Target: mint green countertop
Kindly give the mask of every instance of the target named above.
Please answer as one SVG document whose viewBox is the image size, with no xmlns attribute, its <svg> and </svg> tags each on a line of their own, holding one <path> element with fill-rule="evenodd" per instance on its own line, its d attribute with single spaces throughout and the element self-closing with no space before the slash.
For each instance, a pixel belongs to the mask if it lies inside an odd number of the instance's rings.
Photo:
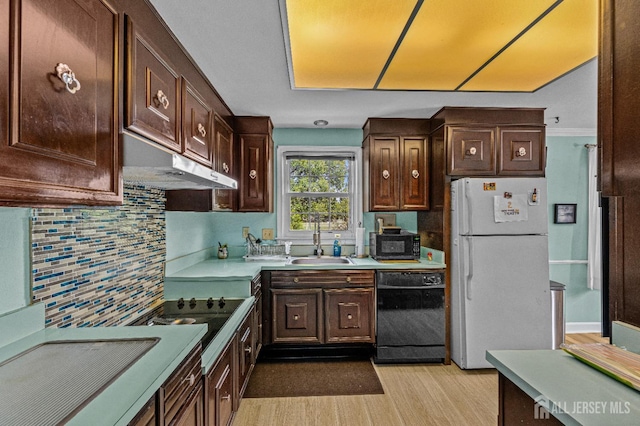
<svg viewBox="0 0 640 426">
<path fill-rule="evenodd" d="M 576 359 L 562 350 L 496 350 L 487 352 L 486 358 L 500 372 L 536 401 L 549 408 L 548 411 L 561 422 L 568 425 L 592 425 L 596 426 L 607 425 L 638 425 L 640 421 L 640 393 Z"/>
<path fill-rule="evenodd" d="M 41 316 L 40 324 L 44 325 L 44 310 L 40 304 L 27 307 L 17 312 L 0 317 L 0 329 L 9 324 L 14 323 L 14 334 L 21 334 L 12 341 L 0 342 L 0 363 L 37 345 L 48 342 L 64 340 L 105 340 L 135 338 L 160 338 L 159 342 L 130 367 L 71 419 L 67 424 L 84 426 L 93 424 L 120 425 L 127 425 L 164 382 L 198 343 L 206 331 L 206 324 L 153 327 L 140 326 L 134 327 L 53 328 L 29 329 L 25 331 L 18 330 L 21 326 L 15 326 L 16 318 L 27 316 L 34 317 Z"/>
<path fill-rule="evenodd" d="M 173 273 L 166 275 L 165 280 L 174 281 L 220 281 L 250 280 L 263 270 L 338 269 L 445 269 L 445 264 L 435 260 L 436 256 L 431 262 L 422 257 L 418 263 L 387 263 L 379 262 L 371 258 L 350 258 L 355 264 L 286 265 L 284 259 L 280 261 L 247 261 L 241 258 L 218 260 L 220 259 L 208 259 Z"/>
</svg>

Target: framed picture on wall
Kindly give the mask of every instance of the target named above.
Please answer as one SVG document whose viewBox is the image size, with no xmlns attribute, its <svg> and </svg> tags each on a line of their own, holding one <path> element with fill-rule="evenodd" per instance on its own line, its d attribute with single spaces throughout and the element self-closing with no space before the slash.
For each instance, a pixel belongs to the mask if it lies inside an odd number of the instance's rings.
<svg viewBox="0 0 640 426">
<path fill-rule="evenodd" d="M 554 223 L 561 224 L 572 224 L 576 223 L 576 212 L 577 204 L 554 204 Z"/>
</svg>

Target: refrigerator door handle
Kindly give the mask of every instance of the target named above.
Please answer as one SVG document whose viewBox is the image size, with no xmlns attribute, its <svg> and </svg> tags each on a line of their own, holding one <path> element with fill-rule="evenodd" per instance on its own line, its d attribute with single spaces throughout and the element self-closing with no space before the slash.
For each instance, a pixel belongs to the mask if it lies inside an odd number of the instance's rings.
<svg viewBox="0 0 640 426">
<path fill-rule="evenodd" d="M 468 272 L 466 278 L 466 296 L 467 300 L 471 300 L 471 287 L 474 270 L 472 252 L 473 254 L 473 238 L 467 238 L 468 258 L 467 256 L 468 262 Z"/>
</svg>

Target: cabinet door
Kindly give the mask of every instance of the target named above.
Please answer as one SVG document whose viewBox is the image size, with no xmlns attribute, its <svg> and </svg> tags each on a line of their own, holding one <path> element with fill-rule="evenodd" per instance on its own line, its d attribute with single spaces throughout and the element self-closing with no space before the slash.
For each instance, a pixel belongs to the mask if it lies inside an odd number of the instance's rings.
<svg viewBox="0 0 640 426">
<path fill-rule="evenodd" d="M 499 128 L 500 139 L 498 175 L 511 175 L 544 176 L 545 162 L 545 136 L 544 126 L 534 126 L 536 127 L 518 128 Z"/>
<path fill-rule="evenodd" d="M 129 423 L 129 426 L 155 426 L 157 421 L 155 413 L 156 409 L 156 395 L 154 394 L 151 398 L 145 405 L 138 413 L 134 419 Z"/>
<path fill-rule="evenodd" d="M 183 153 L 187 157 L 199 162 L 204 165 L 211 167 L 212 163 L 212 133 L 211 128 L 213 109 L 206 103 L 202 97 L 184 77 L 182 80 L 182 94 L 184 105 L 183 109 L 182 122 Z"/>
<path fill-rule="evenodd" d="M 206 417 L 208 426 L 228 426 L 231 422 L 232 417 L 234 410 L 234 376 L 235 372 L 234 355 L 237 344 L 237 338 L 233 338 L 218 358 L 214 367 L 208 374 L 206 380 L 206 396 L 205 405 Z"/>
<path fill-rule="evenodd" d="M 371 343 L 375 342 L 374 321 L 374 288 L 349 288 L 347 289 L 324 289 L 326 343 L 334 343 L 357 342 Z"/>
<path fill-rule="evenodd" d="M 271 289 L 272 305 L 272 343 L 323 343 L 322 300 L 322 289 Z"/>
<path fill-rule="evenodd" d="M 401 164 L 399 172 L 402 197 L 401 210 L 427 210 L 429 206 L 429 166 L 427 144 L 427 137 L 403 137 L 401 142 L 402 148 Z"/>
<path fill-rule="evenodd" d="M 0 205 L 23 204 L 121 204 L 122 198 L 118 170 L 118 113 L 117 90 L 118 72 L 116 50 L 119 32 L 116 12 L 100 0 L 35 0 L 12 1 L 2 0 L 2 24 L 0 77 L 3 81 L 0 90 Z"/>
<path fill-rule="evenodd" d="M 214 166 L 215 170 L 228 176 L 235 177 L 234 163 L 233 132 L 231 128 L 217 113 L 214 117 Z M 235 205 L 236 190 L 216 189 L 214 192 L 214 203 L 213 208 L 223 210 L 232 210 Z"/>
<path fill-rule="evenodd" d="M 495 138 L 496 132 L 495 128 L 480 128 L 449 126 L 447 132 L 448 174 L 452 176 L 478 176 L 495 175 L 496 171 L 495 160 Z"/>
<path fill-rule="evenodd" d="M 196 388 L 189 397 L 186 403 L 176 418 L 171 424 L 175 426 L 204 426 L 203 407 L 203 389 L 202 380 L 200 380 Z"/>
<path fill-rule="evenodd" d="M 400 210 L 399 179 L 399 173 L 398 168 L 400 152 L 399 147 L 399 138 L 395 137 L 373 137 L 369 148 L 370 158 L 369 162 L 370 166 L 369 172 L 370 186 L 370 211 L 387 211 Z"/>
<path fill-rule="evenodd" d="M 271 191 L 271 152 L 272 148 L 270 136 L 261 134 L 241 134 L 239 137 L 240 162 L 238 204 L 238 211 L 251 212 L 272 212 Z"/>
<path fill-rule="evenodd" d="M 131 19 L 127 19 L 128 35 L 127 41 L 129 70 L 126 81 L 126 127 L 177 152 L 181 152 L 180 134 L 181 110 L 180 95 L 181 89 L 179 76 L 159 52 L 137 29 Z"/>
<path fill-rule="evenodd" d="M 237 409 L 241 398 L 246 388 L 250 374 L 254 366 L 253 337 L 253 310 L 245 319 L 238 331 L 238 378 L 239 392 L 235 407 L 236 411 Z"/>
<path fill-rule="evenodd" d="M 254 340 L 253 344 L 254 352 L 254 362 L 258 357 L 263 345 L 262 326 L 263 317 L 262 302 L 262 294 L 260 291 L 256 296 L 256 301 L 254 307 L 254 332 L 253 336 Z"/>
</svg>

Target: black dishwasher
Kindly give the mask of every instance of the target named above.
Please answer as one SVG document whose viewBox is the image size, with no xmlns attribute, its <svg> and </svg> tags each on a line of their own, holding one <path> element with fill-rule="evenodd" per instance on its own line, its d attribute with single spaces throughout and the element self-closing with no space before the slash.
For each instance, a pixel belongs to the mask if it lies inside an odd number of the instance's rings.
<svg viewBox="0 0 640 426">
<path fill-rule="evenodd" d="M 376 352 L 374 358 L 375 363 L 443 362 L 445 355 L 445 285 L 443 272 L 378 270 L 376 274 L 377 304 Z"/>
</svg>

